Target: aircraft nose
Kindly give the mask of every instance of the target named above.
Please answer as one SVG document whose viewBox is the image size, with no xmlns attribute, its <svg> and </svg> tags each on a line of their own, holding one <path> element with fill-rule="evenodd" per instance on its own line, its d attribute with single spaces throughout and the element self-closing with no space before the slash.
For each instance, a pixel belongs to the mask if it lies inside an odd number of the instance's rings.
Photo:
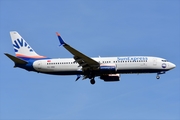
<svg viewBox="0 0 180 120">
<path fill-rule="evenodd" d="M 176 67 L 176 65 L 172 63 L 169 64 L 170 69 L 172 69 Z"/>
</svg>

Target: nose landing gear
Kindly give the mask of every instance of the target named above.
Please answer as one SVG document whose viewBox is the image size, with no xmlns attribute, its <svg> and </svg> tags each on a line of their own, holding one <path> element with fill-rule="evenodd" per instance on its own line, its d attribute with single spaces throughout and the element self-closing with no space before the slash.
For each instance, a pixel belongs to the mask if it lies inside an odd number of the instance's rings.
<svg viewBox="0 0 180 120">
<path fill-rule="evenodd" d="M 163 74 L 165 74 L 165 71 L 160 71 L 162 72 L 157 73 L 156 79 L 160 79 L 160 76 L 158 75 Z"/>
<path fill-rule="evenodd" d="M 159 73 L 158 75 L 157 73 L 156 79 L 160 79 Z"/>
</svg>

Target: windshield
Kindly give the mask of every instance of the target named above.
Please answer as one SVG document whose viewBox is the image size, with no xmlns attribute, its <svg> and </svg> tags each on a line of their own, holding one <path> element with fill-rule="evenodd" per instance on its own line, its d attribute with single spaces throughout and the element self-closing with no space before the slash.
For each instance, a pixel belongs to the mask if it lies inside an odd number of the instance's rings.
<svg viewBox="0 0 180 120">
<path fill-rule="evenodd" d="M 166 60 L 162 60 L 162 62 L 169 62 Z"/>
</svg>

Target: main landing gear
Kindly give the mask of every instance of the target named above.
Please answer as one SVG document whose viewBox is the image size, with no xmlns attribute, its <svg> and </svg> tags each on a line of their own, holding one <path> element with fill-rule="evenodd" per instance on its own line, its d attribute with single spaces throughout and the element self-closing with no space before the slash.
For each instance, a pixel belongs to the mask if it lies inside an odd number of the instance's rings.
<svg viewBox="0 0 180 120">
<path fill-rule="evenodd" d="M 90 82 L 93 86 L 95 83 L 95 81 L 93 77 L 90 81 Z"/>
</svg>

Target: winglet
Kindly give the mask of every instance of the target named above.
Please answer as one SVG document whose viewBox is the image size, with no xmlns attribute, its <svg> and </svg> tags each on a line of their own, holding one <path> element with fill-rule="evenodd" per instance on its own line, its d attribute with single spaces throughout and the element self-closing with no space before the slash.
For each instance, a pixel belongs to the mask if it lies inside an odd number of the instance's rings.
<svg viewBox="0 0 180 120">
<path fill-rule="evenodd" d="M 57 35 L 60 42 L 60 45 L 59 46 L 67 44 L 63 41 L 63 40 L 58 32 L 56 32 L 56 36 Z"/>
</svg>

